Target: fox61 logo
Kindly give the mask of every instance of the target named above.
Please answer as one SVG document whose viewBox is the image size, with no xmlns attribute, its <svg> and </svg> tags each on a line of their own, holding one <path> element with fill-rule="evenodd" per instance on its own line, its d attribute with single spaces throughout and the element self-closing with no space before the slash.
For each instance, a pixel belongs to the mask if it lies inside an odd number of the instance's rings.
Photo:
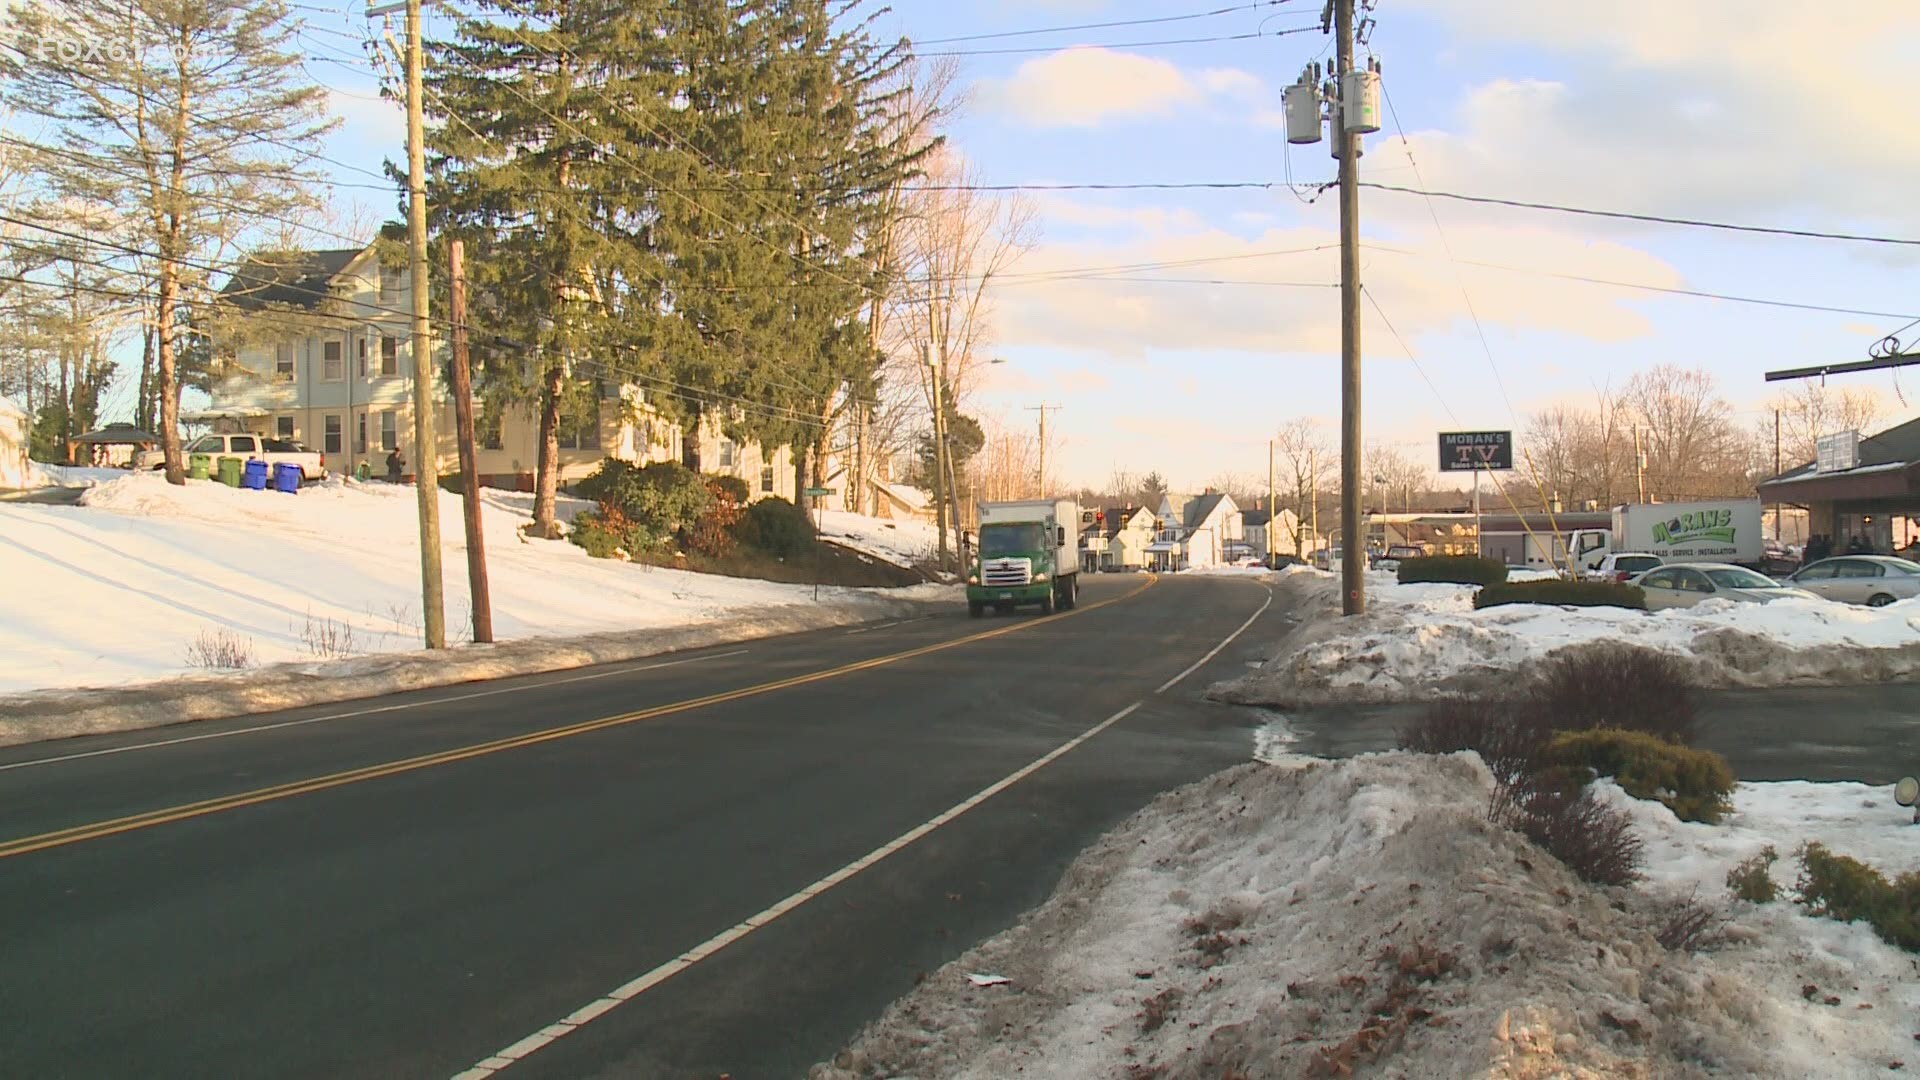
<svg viewBox="0 0 1920 1080">
<path fill-rule="evenodd" d="M 121 40 L 56 33 L 51 33 L 23 42 L 17 36 L 12 44 L 15 51 L 32 57 L 43 64 L 59 63 L 72 66 L 106 63 L 122 64 L 137 61 L 150 51 L 168 53 L 177 61 L 185 61 L 188 50 L 177 43 L 157 44 L 150 49 Z"/>
</svg>

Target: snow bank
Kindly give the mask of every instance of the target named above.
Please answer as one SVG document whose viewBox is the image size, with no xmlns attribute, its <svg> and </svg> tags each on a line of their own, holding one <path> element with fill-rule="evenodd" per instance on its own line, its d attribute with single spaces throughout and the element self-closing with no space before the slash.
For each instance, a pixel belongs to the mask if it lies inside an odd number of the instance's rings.
<svg viewBox="0 0 1920 1080">
<path fill-rule="evenodd" d="M 1054 896 L 1017 925 L 932 975 L 812 1077 L 1169 1077 L 1364 1075 L 1439 1077 L 1782 1077 L 1882 1075 L 1916 1056 L 1914 962 L 1859 927 L 1811 921 L 1780 908 L 1735 907 L 1722 941 L 1703 953 L 1668 952 L 1653 938 L 1675 909 L 1669 886 L 1600 890 L 1576 880 L 1553 859 L 1483 819 L 1491 781 L 1476 757 L 1388 754 L 1288 769 L 1249 764 L 1169 794 L 1091 848 L 1067 872 Z M 978 988 L 968 974 L 1004 975 L 1008 983 Z"/>
<path fill-rule="evenodd" d="M 28 488 L 51 487 L 93 487 L 127 478 L 132 474 L 126 469 L 62 465 L 28 461 L 24 486 Z"/>
<path fill-rule="evenodd" d="M 173 488 L 157 475 L 120 473 L 69 507 L 10 504 L 0 508 L 0 617 L 0 694 L 60 688 L 125 686 L 192 672 L 187 649 L 205 635 L 226 634 L 243 642 L 255 665 L 295 664 L 292 675 L 247 672 L 195 681 L 229 687 L 190 711 L 196 719 L 241 702 L 260 709 L 303 703 L 341 672 L 311 670 L 321 660 L 412 651 L 420 642 L 416 492 L 410 487 L 334 481 L 294 494 L 238 490 L 203 481 Z M 477 662 L 447 682 L 660 651 L 702 641 L 683 632 L 724 627 L 735 637 L 901 614 L 900 600 L 925 599 L 939 590 L 857 590 L 780 584 L 592 559 L 570 542 L 525 540 L 517 530 L 529 520 L 531 495 L 488 490 L 483 511 L 496 637 L 503 642 L 613 634 L 619 640 L 581 647 L 545 644 L 514 653 L 501 669 Z M 447 625 L 457 641 L 470 625 L 460 500 L 442 492 L 441 513 Z M 443 676 L 427 672 L 387 678 L 408 685 L 438 685 Z M 0 716 L 17 716 L 24 703 L 0 700 Z M 589 504 L 563 499 L 562 518 Z"/>
<path fill-rule="evenodd" d="M 924 522 L 881 519 L 839 511 L 819 511 L 820 536 L 848 548 L 899 566 L 910 567 L 925 565 L 937 559 L 938 537 L 936 526 Z"/>
<path fill-rule="evenodd" d="M 1689 609 L 1648 613 L 1615 608 L 1567 608 L 1520 604 L 1473 611 L 1473 587 L 1438 584 L 1397 584 L 1389 574 L 1369 575 L 1369 611 L 1356 619 L 1338 618 L 1338 584 L 1328 576 L 1297 574 L 1287 579 L 1288 596 L 1304 623 L 1275 647 L 1274 656 L 1261 670 L 1213 689 L 1218 698 L 1241 703 L 1301 707 L 1331 703 L 1417 701 L 1437 692 L 1471 692 L 1508 679 L 1512 673 L 1559 651 L 1601 641 L 1623 641 L 1680 655 L 1692 661 L 1699 686 L 1748 687 L 1865 682 L 1920 677 L 1920 599 L 1872 609 L 1816 600 L 1785 599 L 1762 605 L 1713 600 Z"/>
</svg>

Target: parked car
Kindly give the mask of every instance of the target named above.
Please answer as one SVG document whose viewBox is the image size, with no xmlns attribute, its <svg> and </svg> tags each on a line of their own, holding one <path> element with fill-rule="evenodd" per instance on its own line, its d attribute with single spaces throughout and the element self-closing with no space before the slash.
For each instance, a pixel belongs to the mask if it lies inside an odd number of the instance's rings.
<svg viewBox="0 0 1920 1080">
<path fill-rule="evenodd" d="M 1890 556 L 1866 555 L 1848 555 L 1819 560 L 1802 568 L 1788 579 L 1794 586 L 1831 600 L 1877 607 L 1920 595 L 1920 563 Z"/>
<path fill-rule="evenodd" d="M 1801 564 L 1801 550 L 1798 546 L 1779 543 L 1771 540 L 1763 541 L 1761 558 L 1756 568 L 1762 572 L 1777 578 L 1793 573 Z"/>
<path fill-rule="evenodd" d="M 205 454 L 217 459 L 221 457 L 236 457 L 245 460 L 263 460 L 270 466 L 281 463 L 295 464 L 301 468 L 303 479 L 309 481 L 324 480 L 327 475 L 324 453 L 312 451 L 297 441 L 256 436 L 252 434 L 220 434 L 202 435 L 182 449 L 183 457 L 195 454 Z M 134 469 L 164 469 L 164 451 L 155 449 L 140 452 L 134 459 Z"/>
<path fill-rule="evenodd" d="M 1785 598 L 1815 599 L 1814 594 L 1774 580 L 1747 568 L 1721 563 L 1667 564 L 1641 574 L 1631 582 L 1643 590 L 1648 610 L 1690 607 L 1705 600 L 1714 599 L 1763 603 Z"/>
<path fill-rule="evenodd" d="M 1585 572 L 1583 577 L 1590 581 L 1625 583 L 1642 574 L 1664 565 L 1664 560 L 1659 556 L 1647 553 L 1616 552 L 1607 554 L 1596 567 Z"/>
<path fill-rule="evenodd" d="M 1403 559 L 1424 557 L 1427 553 L 1423 546 L 1417 545 L 1395 545 L 1388 548 L 1385 553 L 1376 559 L 1373 564 L 1376 569 L 1391 572 L 1397 571 L 1400 563 Z"/>
</svg>

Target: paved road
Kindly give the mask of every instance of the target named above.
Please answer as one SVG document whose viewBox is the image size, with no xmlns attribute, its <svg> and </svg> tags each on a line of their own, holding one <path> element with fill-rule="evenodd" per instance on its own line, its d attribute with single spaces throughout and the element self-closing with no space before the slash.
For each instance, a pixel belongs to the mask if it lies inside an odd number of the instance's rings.
<svg viewBox="0 0 1920 1080">
<path fill-rule="evenodd" d="M 1887 683 L 1871 685 L 1707 692 L 1701 695 L 1703 725 L 1700 744 L 1725 756 L 1739 778 L 1746 780 L 1844 780 L 1883 784 L 1920 771 L 1920 683 Z M 1288 717 L 1288 723 L 1301 737 L 1291 750 L 1316 756 L 1338 757 L 1392 748 L 1399 726 L 1418 715 L 1421 706 L 1400 705 L 1325 709 Z"/>
<path fill-rule="evenodd" d="M 1041 901 L 1082 846 L 1160 792 L 1246 758 L 1249 715 L 1197 700 L 1207 682 L 1235 673 L 1282 629 L 1263 586 L 1243 580 L 1096 578 L 1070 616 L 969 620 L 958 613 L 885 626 L 817 633 L 599 668 L 228 722 L 0 750 L 0 1073 L 19 1076 L 446 1076 L 563 1033 L 505 1070 L 508 1076 L 789 1077 L 830 1053 L 915 980 Z M 1084 735 L 1085 741 L 778 918 L 756 917 Z M 752 917 L 759 927 L 681 971 L 675 961 Z M 610 1009 L 606 995 L 660 969 L 672 973 Z M 1158 691 L 1250 620 L 1252 628 L 1181 682 Z"/>
</svg>

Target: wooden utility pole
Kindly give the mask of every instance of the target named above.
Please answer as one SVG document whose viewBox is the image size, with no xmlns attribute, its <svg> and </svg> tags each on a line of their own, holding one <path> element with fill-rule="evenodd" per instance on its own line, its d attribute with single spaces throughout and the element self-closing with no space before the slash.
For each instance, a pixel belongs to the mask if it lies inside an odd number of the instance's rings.
<svg viewBox="0 0 1920 1080">
<path fill-rule="evenodd" d="M 1354 0 L 1331 0 L 1335 17 L 1337 93 L 1331 108 L 1331 129 L 1339 159 L 1339 207 L 1341 246 L 1341 288 L 1342 484 L 1341 493 L 1343 614 L 1357 615 L 1365 612 L 1365 572 L 1367 567 L 1363 534 L 1360 471 L 1363 448 L 1361 414 L 1362 372 L 1360 308 L 1359 213 L 1357 173 L 1358 135 L 1347 128 L 1345 102 L 1354 70 Z"/>
<path fill-rule="evenodd" d="M 427 0 L 404 0 L 406 40 L 403 51 L 407 96 L 409 270 L 411 302 L 412 401 L 422 583 L 422 622 L 425 645 L 432 650 L 446 646 L 438 503 L 437 442 L 435 438 L 432 343 L 429 307 L 424 149 L 422 9 Z M 385 15 L 401 8 L 403 4 L 369 2 L 368 17 Z"/>
<path fill-rule="evenodd" d="M 1641 429 L 1637 423 L 1634 428 L 1634 460 L 1636 475 L 1637 501 L 1644 505 L 1647 501 L 1644 472 L 1645 466 L 1645 459 L 1641 441 Z"/>
<path fill-rule="evenodd" d="M 1062 406 L 1045 403 L 1033 407 L 1029 407 L 1029 411 L 1037 411 L 1039 415 L 1039 450 L 1038 465 L 1039 497 L 1043 499 L 1047 497 L 1047 475 L 1046 468 L 1047 446 L 1047 415 L 1049 410 L 1058 410 Z"/>
<path fill-rule="evenodd" d="M 476 644 L 493 642 L 493 633 L 481 514 L 467 324 L 466 286 L 462 241 L 454 238 L 449 244 L 450 312 L 452 323 L 452 389 L 455 405 L 459 462 L 461 471 L 473 637 Z"/>
<path fill-rule="evenodd" d="M 1321 536 L 1318 524 L 1318 494 L 1317 449 L 1309 447 L 1309 482 L 1310 496 L 1309 507 L 1313 545 L 1307 556 L 1311 559 L 1312 551 L 1318 551 Z"/>
<path fill-rule="evenodd" d="M 1276 447 L 1275 440 L 1269 439 L 1269 476 L 1268 521 L 1266 529 L 1267 564 L 1271 568 L 1276 553 L 1277 501 L 1275 458 Z"/>
<path fill-rule="evenodd" d="M 1774 411 L 1774 464 L 1773 477 L 1778 478 L 1781 474 L 1781 410 L 1777 408 Z M 1774 516 L 1774 538 L 1776 543 L 1780 541 L 1781 535 L 1781 506 L 1776 502 Z"/>
<path fill-rule="evenodd" d="M 947 483 L 945 421 L 945 408 L 942 384 L 944 380 L 941 366 L 937 361 L 934 347 L 930 342 L 925 348 L 923 357 L 931 384 L 931 397 L 933 410 L 934 468 L 935 503 L 938 535 L 939 564 L 943 570 L 949 567 L 949 550 L 947 524 L 947 501 L 952 496 Z"/>
</svg>

